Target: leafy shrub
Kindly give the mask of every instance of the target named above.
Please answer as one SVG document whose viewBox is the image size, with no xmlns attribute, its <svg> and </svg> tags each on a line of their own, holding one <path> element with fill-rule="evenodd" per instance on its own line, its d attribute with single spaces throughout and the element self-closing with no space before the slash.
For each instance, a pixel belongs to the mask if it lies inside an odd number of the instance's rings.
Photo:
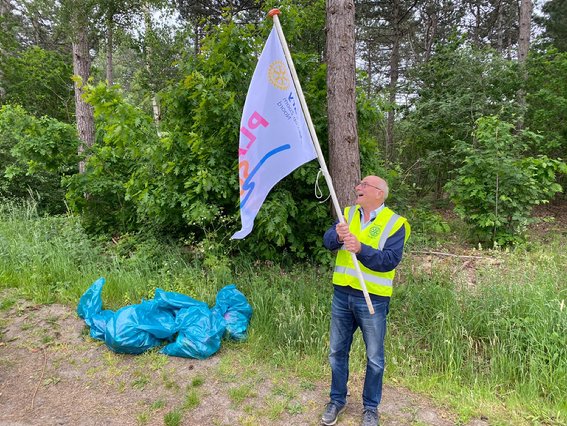
<svg viewBox="0 0 567 426">
<path fill-rule="evenodd" d="M 96 86 L 87 86 L 85 93 L 86 100 L 93 105 L 97 131 L 96 144 L 88 151 L 84 173 L 69 177 L 66 182 L 68 189 L 66 196 L 72 209 L 82 215 L 83 223 L 90 232 L 121 233 L 136 230 L 140 224 L 135 205 L 127 196 L 126 188 L 143 150 L 158 144 L 157 133 L 151 118 L 138 108 L 125 102 L 117 87 L 108 88 L 102 83 Z"/>
<path fill-rule="evenodd" d="M 118 234 L 135 231 L 145 227 L 167 236 L 183 239 L 193 245 L 215 246 L 213 259 L 235 250 L 254 253 L 261 258 L 273 258 L 288 252 L 300 258 L 321 249 L 322 234 L 332 221 L 328 207 L 317 202 L 312 195 L 318 166 L 314 161 L 298 169 L 277 185 L 269 195 L 257 218 L 255 230 L 245 241 L 230 241 L 229 237 L 240 227 L 237 148 L 241 115 L 251 73 L 257 63 L 252 51 L 264 41 L 253 28 L 228 24 L 213 30 L 203 43 L 200 54 L 189 58 L 182 66 L 186 77 L 161 94 L 164 117 L 158 132 L 152 118 L 138 107 L 128 103 L 119 89 L 101 84 L 87 88 L 86 100 L 93 105 L 98 132 L 96 144 L 89 153 L 85 173 L 69 178 L 68 198 L 72 207 L 83 214 L 85 224 L 93 231 Z M 304 80 L 315 121 L 325 135 L 324 67 L 309 55 L 299 55 L 297 62 L 298 72 L 308 76 Z"/>
<path fill-rule="evenodd" d="M 75 128 L 70 125 L 49 117 L 37 118 L 27 112 L 21 106 L 3 105 L 0 110 L 0 174 L 2 178 L 0 182 L 0 197 L 20 199 L 28 197 L 31 193 L 39 202 L 39 210 L 54 213 L 64 211 L 64 190 L 61 185 L 61 179 L 77 172 L 78 158 L 77 154 L 78 140 Z"/>
<path fill-rule="evenodd" d="M 410 71 L 410 84 L 417 85 L 414 89 L 417 94 L 411 101 L 412 105 L 407 114 L 407 119 L 402 120 L 398 129 L 403 135 L 403 157 L 406 169 L 411 168 L 418 186 L 434 189 L 438 197 L 451 172 L 457 166 L 455 157 L 450 154 L 457 140 L 466 140 L 474 129 L 475 123 L 480 117 L 497 114 L 507 120 L 511 120 L 519 112 L 516 97 L 520 82 L 514 61 L 505 60 L 499 53 L 487 48 L 480 49 L 467 43 L 464 38 L 455 37 L 444 46 L 439 46 L 432 58 Z"/>
<path fill-rule="evenodd" d="M 513 134 L 514 125 L 500 121 L 495 115 L 478 119 L 473 142 L 458 141 L 455 150 L 458 156 L 464 159 L 461 167 L 456 170 L 455 176 L 446 186 L 455 205 L 455 212 L 468 223 L 473 226 L 475 235 L 481 241 L 488 241 L 502 245 L 516 241 L 523 230 L 531 222 L 530 213 L 533 206 L 547 202 L 556 193 L 562 190 L 561 186 L 555 182 L 556 173 L 567 173 L 567 165 L 559 160 L 549 158 L 545 156 L 531 157 L 522 157 L 530 140 L 539 137 L 531 132 L 525 131 L 518 135 Z"/>
<path fill-rule="evenodd" d="M 2 74 L 2 88 L 6 91 L 1 100 L 8 104 L 18 104 L 23 106 L 25 110 L 37 117 L 46 115 L 63 122 L 71 123 L 74 112 L 74 93 L 71 78 L 73 71 L 71 53 L 61 53 L 56 51 L 43 49 L 38 46 L 31 46 L 17 53 L 10 49 L 6 50 L 2 49 L 4 53 L 0 57 L 0 74 Z"/>
</svg>

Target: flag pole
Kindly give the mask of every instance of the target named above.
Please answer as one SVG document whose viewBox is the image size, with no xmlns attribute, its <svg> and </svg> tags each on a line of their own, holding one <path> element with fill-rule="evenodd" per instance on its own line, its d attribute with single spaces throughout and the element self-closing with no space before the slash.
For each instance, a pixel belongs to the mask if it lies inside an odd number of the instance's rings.
<svg viewBox="0 0 567 426">
<path fill-rule="evenodd" d="M 328 186 L 334 207 L 340 222 L 345 224 L 345 220 L 336 195 L 333 185 L 315 130 L 303 93 L 291 56 L 278 16 L 281 13 L 279 9 L 271 9 L 267 14 L 272 18 L 289 67 L 291 72 L 293 81 L 299 98 L 300 104 L 305 116 L 308 128 L 312 138 L 321 170 Z M 352 258 L 357 274 L 370 314 L 374 314 L 374 309 L 362 275 L 362 272 L 355 253 L 351 253 Z"/>
</svg>

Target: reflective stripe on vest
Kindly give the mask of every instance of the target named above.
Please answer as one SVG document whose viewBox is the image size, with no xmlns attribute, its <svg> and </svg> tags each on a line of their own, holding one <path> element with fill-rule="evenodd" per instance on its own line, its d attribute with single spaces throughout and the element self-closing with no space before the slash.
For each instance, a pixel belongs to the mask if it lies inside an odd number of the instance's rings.
<svg viewBox="0 0 567 426">
<path fill-rule="evenodd" d="M 369 282 L 383 286 L 392 287 L 393 280 L 391 279 L 384 278 L 373 275 L 363 272 L 362 271 L 362 275 L 365 282 Z M 354 277 L 358 279 L 358 275 L 355 269 L 347 267 L 341 266 L 335 266 L 334 271 L 336 273 L 340 273 L 348 275 Z"/>
<path fill-rule="evenodd" d="M 347 221 L 347 222 L 349 225 L 352 221 L 355 212 L 358 211 L 356 208 L 351 207 L 349 211 L 349 215 Z"/>
<path fill-rule="evenodd" d="M 379 250 L 383 250 L 383 249 L 391 231 L 396 222 L 401 216 L 398 215 L 394 213 L 387 223 L 381 235 L 381 236 L 378 247 Z"/>
</svg>

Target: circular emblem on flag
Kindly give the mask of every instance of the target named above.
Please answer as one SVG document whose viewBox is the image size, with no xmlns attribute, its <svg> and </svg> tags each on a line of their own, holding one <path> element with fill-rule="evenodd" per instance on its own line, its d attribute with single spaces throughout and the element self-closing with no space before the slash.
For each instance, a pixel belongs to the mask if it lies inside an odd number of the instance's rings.
<svg viewBox="0 0 567 426">
<path fill-rule="evenodd" d="M 275 87 L 281 90 L 285 90 L 289 88 L 290 82 L 290 77 L 289 77 L 286 65 L 280 60 L 276 60 L 270 64 L 268 71 L 268 77 L 271 84 Z"/>
<path fill-rule="evenodd" d="M 375 238 L 380 234 L 381 228 L 378 226 L 374 226 L 370 229 L 369 234 L 371 238 Z"/>
</svg>

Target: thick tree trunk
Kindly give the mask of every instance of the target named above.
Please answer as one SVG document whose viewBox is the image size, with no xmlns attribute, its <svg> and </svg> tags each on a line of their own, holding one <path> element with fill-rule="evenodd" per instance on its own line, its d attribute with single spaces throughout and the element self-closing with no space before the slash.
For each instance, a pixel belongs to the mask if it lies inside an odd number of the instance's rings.
<svg viewBox="0 0 567 426">
<path fill-rule="evenodd" d="M 90 61 L 88 41 L 86 29 L 79 28 L 72 46 L 73 50 L 73 65 L 74 75 L 81 77 L 81 83 L 75 82 L 74 86 L 75 92 L 76 117 L 77 127 L 79 138 L 81 142 L 79 149 L 79 155 L 82 155 L 87 147 L 91 147 L 94 143 L 95 138 L 94 115 L 92 107 L 85 102 L 82 97 L 82 86 L 87 83 L 90 72 Z M 79 170 L 82 174 L 85 169 L 85 164 L 82 160 L 79 164 Z"/>
<path fill-rule="evenodd" d="M 357 128 L 355 80 L 355 8 L 353 0 L 327 0 L 326 11 L 327 20 L 326 24 L 327 80 L 328 119 L 330 170 L 339 203 L 342 208 L 353 203 L 355 199 L 354 186 L 360 181 L 360 159 Z"/>
</svg>

